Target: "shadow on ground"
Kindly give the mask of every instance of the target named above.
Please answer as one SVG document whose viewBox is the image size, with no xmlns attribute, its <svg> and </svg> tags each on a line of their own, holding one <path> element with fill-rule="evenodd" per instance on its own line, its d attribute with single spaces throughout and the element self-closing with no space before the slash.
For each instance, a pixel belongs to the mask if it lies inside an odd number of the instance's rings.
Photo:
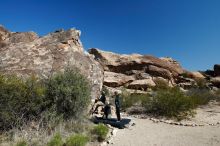
<svg viewBox="0 0 220 146">
<path fill-rule="evenodd" d="M 103 123 L 104 124 L 108 124 L 114 127 L 116 127 L 120 129 L 126 128 L 126 124 L 127 126 L 131 121 L 131 119 L 124 118 L 123 117 L 121 121 L 117 121 L 117 119 L 115 118 L 103 119 L 102 117 L 98 117 L 96 116 L 91 119 L 95 124 Z"/>
</svg>

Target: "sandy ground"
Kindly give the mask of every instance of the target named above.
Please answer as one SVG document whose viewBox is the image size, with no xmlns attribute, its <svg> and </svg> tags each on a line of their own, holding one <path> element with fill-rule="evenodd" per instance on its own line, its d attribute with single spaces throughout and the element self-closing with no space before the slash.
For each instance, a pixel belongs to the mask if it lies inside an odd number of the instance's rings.
<svg viewBox="0 0 220 146">
<path fill-rule="evenodd" d="M 220 146 L 220 125 L 212 126 L 208 125 L 204 126 L 192 127 L 188 127 L 176 125 L 172 125 L 164 123 L 155 123 L 148 119 L 142 119 L 127 117 L 131 119 L 131 123 L 135 123 L 135 125 L 128 128 L 122 129 L 118 129 L 116 134 L 111 141 L 113 143 L 108 145 L 117 146 Z M 215 104 L 211 104 L 213 105 L 208 105 L 197 109 L 197 115 L 192 119 L 184 122 L 201 123 L 215 123 L 220 121 L 220 106 Z"/>
<path fill-rule="evenodd" d="M 131 127 L 127 129 L 118 130 L 116 136 L 112 141 L 114 143 L 109 145 L 118 146 L 220 146 L 220 126 L 215 126 L 193 127 L 188 127 L 178 126 L 161 123 L 153 123 L 152 121 L 145 119 L 137 119 L 135 118 L 131 120 L 137 125 Z"/>
</svg>

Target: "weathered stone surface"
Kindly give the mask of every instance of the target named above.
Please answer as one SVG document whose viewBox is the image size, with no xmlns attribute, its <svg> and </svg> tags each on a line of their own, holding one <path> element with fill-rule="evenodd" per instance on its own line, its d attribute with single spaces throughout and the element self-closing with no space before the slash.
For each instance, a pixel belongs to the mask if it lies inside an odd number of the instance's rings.
<svg viewBox="0 0 220 146">
<path fill-rule="evenodd" d="M 115 95 L 113 94 L 116 92 L 118 92 L 120 95 L 122 92 L 126 92 L 130 94 L 147 94 L 150 92 L 148 91 L 139 90 L 131 89 L 126 89 L 123 87 L 113 87 L 103 86 L 109 91 L 109 95 L 110 97 Z"/>
<path fill-rule="evenodd" d="M 152 56 L 136 54 L 126 55 L 121 55 L 114 53 L 110 52 L 102 51 L 98 49 L 92 48 L 94 49 L 90 49 L 89 52 L 90 54 L 94 54 L 96 59 L 99 60 L 102 65 L 106 71 L 108 71 L 120 73 L 125 73 L 126 71 L 137 70 L 142 70 L 151 65 L 168 70 L 172 75 L 174 77 L 178 77 L 178 75 L 183 73 L 184 71 L 180 66 L 175 63 L 173 63 L 169 61 L 157 58 Z"/>
<path fill-rule="evenodd" d="M 154 75 L 152 76 L 157 76 L 165 78 L 169 80 L 172 80 L 172 74 L 169 70 L 162 68 L 152 65 L 150 65 L 144 70 L 150 74 Z"/>
<path fill-rule="evenodd" d="M 49 77 L 52 73 L 62 71 L 67 67 L 75 68 L 75 67 L 79 68 L 83 75 L 88 78 L 92 86 L 92 95 L 93 97 L 98 94 L 102 87 L 103 79 L 103 70 L 99 63 L 95 61 L 92 55 L 86 54 L 84 53 L 82 45 L 80 41 L 80 31 L 75 29 L 71 29 L 66 31 L 58 31 L 39 38 L 36 34 L 32 32 L 18 33 L 13 33 L 8 31 L 2 27 L 0 27 L 0 44 L 5 44 L 0 46 L 0 72 L 7 73 L 13 73 L 17 74 L 21 76 L 28 76 L 34 74 L 40 77 Z"/>
<path fill-rule="evenodd" d="M 103 66 L 105 73 L 105 79 L 104 83 L 106 86 L 113 87 L 118 87 L 123 86 L 128 88 L 129 89 L 142 90 L 146 90 L 147 88 L 155 86 L 155 84 L 153 80 L 152 81 L 152 77 L 161 77 L 168 81 L 168 83 L 172 86 L 174 85 L 176 80 L 178 80 L 180 74 L 184 73 L 186 71 L 182 69 L 182 68 L 179 63 L 171 58 L 157 58 L 152 56 L 136 54 L 126 55 L 122 55 L 93 48 L 89 50 L 89 53 L 94 55 L 96 60 Z M 132 75 L 132 80 L 131 78 Z"/>
<path fill-rule="evenodd" d="M 187 72 L 187 76 L 190 78 L 195 79 L 205 79 L 205 76 L 201 73 L 197 71 L 193 72 Z"/>
<path fill-rule="evenodd" d="M 11 33 L 9 38 L 9 42 L 12 43 L 20 43 L 20 42 L 24 43 L 28 43 L 34 41 L 34 40 L 39 38 L 37 34 L 33 32 L 27 32 L 19 33 L 21 32 L 17 32 L 15 33 Z"/>
<path fill-rule="evenodd" d="M 182 82 L 184 83 L 179 83 L 178 86 L 181 87 L 186 90 L 192 88 L 194 85 L 190 82 Z"/>
<path fill-rule="evenodd" d="M 135 78 L 139 80 L 144 79 L 148 79 L 152 78 L 150 75 L 150 74 L 144 72 L 140 72 L 136 74 L 135 77 Z"/>
<path fill-rule="evenodd" d="M 214 72 L 215 76 L 220 76 L 220 64 L 215 64 L 214 67 Z"/>
<path fill-rule="evenodd" d="M 9 34 L 10 36 L 10 32 L 2 26 L 0 24 L 0 49 L 5 46 L 6 46 L 6 44 L 5 39 L 8 38 Z"/>
<path fill-rule="evenodd" d="M 161 83 L 162 82 L 166 84 L 167 86 L 171 87 L 175 86 L 170 82 L 172 81 L 169 81 L 169 80 L 162 77 L 154 77 L 152 78 L 154 82 L 156 85 Z M 158 82 L 159 82 L 159 83 L 158 84 Z"/>
<path fill-rule="evenodd" d="M 145 91 L 150 87 L 154 87 L 156 85 L 152 79 L 144 79 L 142 80 L 136 80 L 130 83 L 128 86 L 129 89 L 132 89 Z"/>
<path fill-rule="evenodd" d="M 220 87 L 220 77 L 213 77 L 215 78 L 211 78 L 211 80 L 210 80 L 212 84 L 216 86 L 216 87 Z"/>
<path fill-rule="evenodd" d="M 181 66 L 179 62 L 169 57 L 162 57 L 159 59 L 172 63 L 170 64 L 175 64 L 175 65 L 180 67 L 181 69 Z"/>
<path fill-rule="evenodd" d="M 104 74 L 104 85 L 108 86 L 109 87 L 117 87 L 125 85 L 125 84 L 134 80 L 136 79 L 132 76 L 128 76 L 120 73 L 108 72 L 106 71 Z"/>
</svg>

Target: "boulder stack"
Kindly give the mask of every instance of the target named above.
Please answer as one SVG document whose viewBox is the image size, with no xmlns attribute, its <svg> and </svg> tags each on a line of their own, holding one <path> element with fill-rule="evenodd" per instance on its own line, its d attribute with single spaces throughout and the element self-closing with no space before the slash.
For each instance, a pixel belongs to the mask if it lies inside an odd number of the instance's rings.
<svg viewBox="0 0 220 146">
<path fill-rule="evenodd" d="M 157 58 L 152 56 L 146 55 L 135 54 L 127 55 L 122 55 L 110 52 L 104 51 L 94 48 L 93 48 L 89 50 L 89 53 L 94 55 L 94 58 L 100 63 L 103 68 L 105 72 L 104 85 L 108 86 L 109 87 L 118 87 L 122 86 L 128 88 L 128 89 L 143 90 L 147 90 L 147 88 L 151 88 L 151 87 L 155 86 L 155 84 L 153 78 L 160 77 L 169 82 L 173 84 L 178 80 L 179 76 L 185 72 L 178 62 L 170 58 Z"/>
</svg>

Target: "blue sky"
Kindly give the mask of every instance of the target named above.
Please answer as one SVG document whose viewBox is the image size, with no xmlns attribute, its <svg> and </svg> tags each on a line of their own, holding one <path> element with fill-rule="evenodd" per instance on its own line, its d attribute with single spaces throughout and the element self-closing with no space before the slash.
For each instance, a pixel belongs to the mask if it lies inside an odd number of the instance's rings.
<svg viewBox="0 0 220 146">
<path fill-rule="evenodd" d="M 201 70 L 212 69 L 213 65 L 220 62 L 220 0 L 2 0 L 0 4 L 0 23 L 10 30 L 19 32 L 32 30 L 36 32 L 40 35 L 44 35 L 60 28 L 68 29 L 74 27 L 82 31 L 81 39 L 85 49 L 94 47 L 109 51 L 128 54 L 133 53 L 150 54 L 158 57 L 169 56 L 179 61 L 183 67 L 189 70 Z"/>
</svg>

